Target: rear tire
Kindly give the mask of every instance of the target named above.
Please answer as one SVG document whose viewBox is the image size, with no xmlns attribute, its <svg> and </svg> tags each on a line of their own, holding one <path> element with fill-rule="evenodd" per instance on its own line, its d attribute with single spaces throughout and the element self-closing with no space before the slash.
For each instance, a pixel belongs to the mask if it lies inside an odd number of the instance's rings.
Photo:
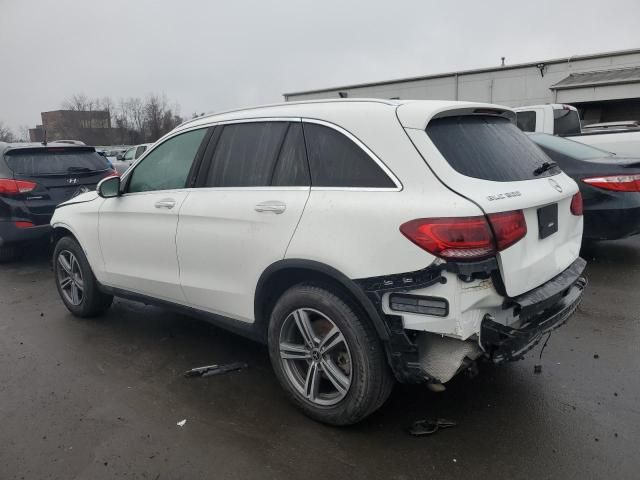
<svg viewBox="0 0 640 480">
<path fill-rule="evenodd" d="M 395 381 L 387 364 L 383 346 L 370 320 L 349 300 L 330 288 L 311 284 L 300 284 L 289 289 L 278 300 L 271 315 L 268 333 L 269 354 L 276 376 L 292 402 L 311 418 L 324 423 L 341 426 L 356 423 L 380 408 L 392 391 Z"/>
<path fill-rule="evenodd" d="M 53 266 L 56 285 L 62 301 L 71 313 L 79 317 L 93 317 L 104 313 L 112 304 L 113 296 L 101 292 L 92 270 L 80 245 L 75 239 L 67 236 L 60 239 L 55 246 L 53 257 Z"/>
</svg>

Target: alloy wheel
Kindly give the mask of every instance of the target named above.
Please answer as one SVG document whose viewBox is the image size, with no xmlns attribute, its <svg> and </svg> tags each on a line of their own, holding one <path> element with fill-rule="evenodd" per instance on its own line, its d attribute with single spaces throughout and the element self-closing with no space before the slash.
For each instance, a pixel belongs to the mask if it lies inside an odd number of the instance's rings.
<svg viewBox="0 0 640 480">
<path fill-rule="evenodd" d="M 79 262 L 74 254 L 68 250 L 62 250 L 58 255 L 57 260 L 58 264 L 57 271 L 58 284 L 65 299 L 72 305 L 77 306 L 81 304 L 84 298 L 84 285 L 82 273 Z"/>
<path fill-rule="evenodd" d="M 351 385 L 353 368 L 351 354 L 344 336 L 335 323 L 326 315 L 312 308 L 300 308 L 289 314 L 281 326 L 279 345 L 280 356 L 285 374 L 294 388 L 310 402 L 323 406 L 335 405 L 345 398 Z"/>
</svg>

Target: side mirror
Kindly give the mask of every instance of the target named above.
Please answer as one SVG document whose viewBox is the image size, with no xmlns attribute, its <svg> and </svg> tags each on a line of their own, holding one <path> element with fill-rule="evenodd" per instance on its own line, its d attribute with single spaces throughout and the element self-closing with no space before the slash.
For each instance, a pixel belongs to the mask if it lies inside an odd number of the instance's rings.
<svg viewBox="0 0 640 480">
<path fill-rule="evenodd" d="M 120 188 L 121 182 L 119 176 L 112 176 L 105 178 L 99 182 L 96 189 L 99 196 L 103 198 L 111 198 L 116 197 L 120 195 Z"/>
<path fill-rule="evenodd" d="M 124 159 L 124 155 L 121 153 L 117 155 L 116 158 L 118 160 L 122 160 Z"/>
</svg>

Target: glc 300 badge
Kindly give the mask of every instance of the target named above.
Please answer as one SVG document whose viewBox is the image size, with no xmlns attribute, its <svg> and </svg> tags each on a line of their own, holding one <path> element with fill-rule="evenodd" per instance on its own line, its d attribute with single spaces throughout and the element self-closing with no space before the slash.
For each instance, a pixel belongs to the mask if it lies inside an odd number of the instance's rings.
<svg viewBox="0 0 640 480">
<path fill-rule="evenodd" d="M 552 187 L 556 190 L 561 193 L 563 190 L 561 186 L 554 180 L 552 179 L 548 179 L 549 182 Z"/>
</svg>

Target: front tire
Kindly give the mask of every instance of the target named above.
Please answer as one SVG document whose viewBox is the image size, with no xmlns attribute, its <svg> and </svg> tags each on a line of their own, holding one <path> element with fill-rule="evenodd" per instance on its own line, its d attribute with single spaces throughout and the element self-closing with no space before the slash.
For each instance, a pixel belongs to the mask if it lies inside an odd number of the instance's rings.
<svg viewBox="0 0 640 480">
<path fill-rule="evenodd" d="M 276 376 L 294 404 L 315 420 L 334 425 L 346 425 L 358 422 L 379 408 L 389 396 L 395 382 L 386 362 L 384 349 L 369 319 L 337 291 L 311 284 L 299 284 L 287 290 L 277 302 L 271 316 L 268 334 L 269 353 Z"/>
<path fill-rule="evenodd" d="M 82 249 L 76 240 L 70 237 L 63 237 L 58 241 L 54 250 L 53 261 L 54 274 L 57 288 L 61 298 L 69 311 L 77 317 L 92 317 L 104 313 L 110 306 L 114 297 L 101 292 L 90 266 Z"/>
</svg>

